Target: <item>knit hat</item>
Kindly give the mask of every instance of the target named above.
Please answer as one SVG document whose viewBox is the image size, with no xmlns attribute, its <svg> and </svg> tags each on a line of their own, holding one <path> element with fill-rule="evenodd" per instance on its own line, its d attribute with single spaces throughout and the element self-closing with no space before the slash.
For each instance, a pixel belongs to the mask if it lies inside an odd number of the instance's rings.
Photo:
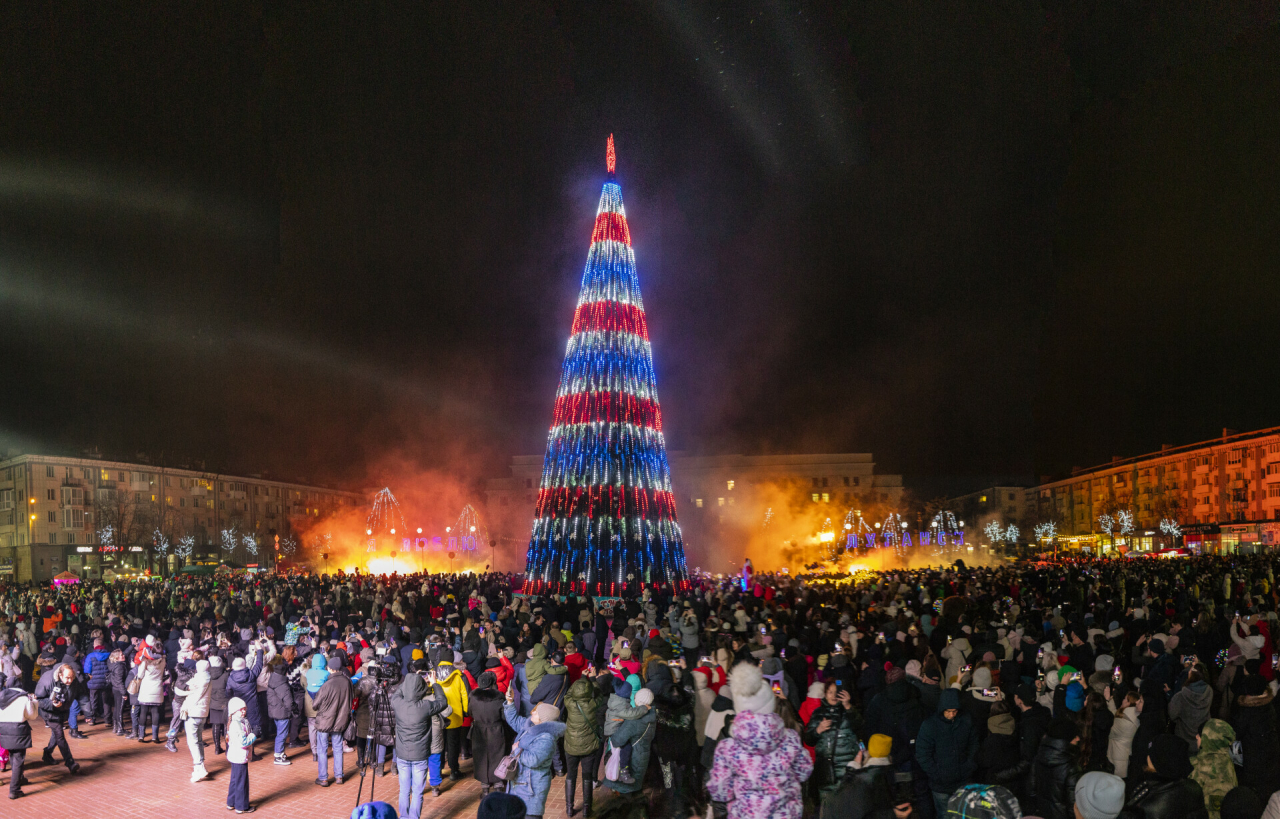
<svg viewBox="0 0 1280 819">
<path fill-rule="evenodd" d="M 640 707 L 653 705 L 654 697 L 653 691 L 647 688 L 643 688 L 635 693 L 635 705 Z"/>
<path fill-rule="evenodd" d="M 1148 649 L 1158 656 L 1165 653 L 1165 646 L 1163 641 L 1159 639 L 1153 639 L 1148 642 Z"/>
<path fill-rule="evenodd" d="M 223 658 L 217 654 L 210 656 L 208 661 L 209 665 L 214 668 L 221 668 L 223 665 Z"/>
<path fill-rule="evenodd" d="M 227 708 L 226 713 L 230 715 L 246 709 L 246 704 L 244 700 L 238 697 L 234 697 L 227 701 Z"/>
<path fill-rule="evenodd" d="M 1099 654 L 1095 660 L 1095 672 L 1099 671 L 1108 672 L 1112 671 L 1114 667 L 1114 658 L 1108 654 Z"/>
<path fill-rule="evenodd" d="M 758 713 L 774 713 L 776 697 L 769 686 L 765 684 L 759 667 L 746 662 L 735 665 L 730 675 L 729 684 L 735 711 L 739 713 L 746 711 Z"/>
<path fill-rule="evenodd" d="M 921 663 L 917 660 L 909 660 L 906 664 L 904 670 L 906 675 L 915 678 L 919 679 L 921 672 Z"/>
<path fill-rule="evenodd" d="M 1014 695 L 1021 700 L 1024 705 L 1030 706 L 1036 701 L 1036 694 L 1035 690 L 1031 685 L 1025 684 L 1020 684 L 1014 690 Z"/>
<path fill-rule="evenodd" d="M 233 671 L 240 671 L 246 669 L 246 663 L 243 657 L 237 657 L 233 659 L 231 667 Z"/>
<path fill-rule="evenodd" d="M 825 692 L 825 685 L 821 682 L 814 682 L 809 687 L 807 693 L 807 698 L 822 699 Z"/>
<path fill-rule="evenodd" d="M 157 644 L 157 640 L 154 634 L 147 634 L 145 640 L 145 644 L 149 647 L 155 648 Z"/>
<path fill-rule="evenodd" d="M 1147 753 L 1157 774 L 1162 778 L 1168 780 L 1188 778 L 1192 771 L 1187 742 L 1174 734 L 1159 734 L 1151 743 Z"/>
<path fill-rule="evenodd" d="M 540 721 L 544 723 L 551 722 L 558 720 L 560 713 L 559 708 L 548 702 L 541 702 L 535 706 L 534 713 L 540 717 Z M 639 695 L 637 695 L 637 704 L 639 704 Z M 652 694 L 649 698 L 652 699 Z"/>
<path fill-rule="evenodd" d="M 1220 810 L 1221 819 L 1260 819 L 1264 810 L 1264 805 L 1252 788 L 1241 785 L 1232 789 L 1222 798 Z"/>
<path fill-rule="evenodd" d="M 196 673 L 207 673 L 211 663 L 207 660 L 202 659 L 196 662 Z"/>
<path fill-rule="evenodd" d="M 867 751 L 869 756 L 875 758 L 886 758 L 891 755 L 892 747 L 892 738 L 888 735 L 876 733 L 869 738 L 867 745 Z"/>
<path fill-rule="evenodd" d="M 992 687 L 992 675 L 990 669 L 984 667 L 980 667 L 973 672 L 971 687 L 978 689 L 986 689 Z"/>
<path fill-rule="evenodd" d="M 891 684 L 905 680 L 906 674 L 904 670 L 896 666 L 891 666 L 885 673 L 885 680 L 886 684 Z"/>
<path fill-rule="evenodd" d="M 1083 819 L 1115 819 L 1123 808 L 1125 800 L 1125 784 L 1123 779 L 1111 774 L 1096 771 L 1085 774 L 1079 778 L 1075 788 L 1075 805 Z"/>
<path fill-rule="evenodd" d="M 380 801 L 374 802 L 367 802 L 360 805 L 353 810 L 351 815 L 351 819 L 398 819 L 398 815 L 395 809 L 390 804 Z"/>
<path fill-rule="evenodd" d="M 1016 731 L 1016 723 L 1013 717 L 1010 713 L 1003 713 L 990 716 L 988 719 L 988 729 L 992 734 L 1011 735 Z"/>
<path fill-rule="evenodd" d="M 524 819 L 526 815 L 526 805 L 521 798 L 501 791 L 491 793 L 484 797 L 480 804 L 475 819 Z"/>
<path fill-rule="evenodd" d="M 1066 687 L 1065 704 L 1067 709 L 1073 712 L 1079 712 L 1083 710 L 1085 702 L 1085 691 L 1082 685 L 1077 682 L 1072 682 Z"/>
</svg>

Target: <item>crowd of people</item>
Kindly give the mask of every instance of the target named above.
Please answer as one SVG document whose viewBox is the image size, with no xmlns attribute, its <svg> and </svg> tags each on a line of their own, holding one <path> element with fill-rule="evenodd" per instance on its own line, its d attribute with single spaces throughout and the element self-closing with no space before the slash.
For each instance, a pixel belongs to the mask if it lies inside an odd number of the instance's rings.
<svg viewBox="0 0 1280 819">
<path fill-rule="evenodd" d="M 229 811 L 254 811 L 250 769 L 258 764 L 293 765 L 288 749 L 310 748 L 319 789 L 342 785 L 356 776 L 398 776 L 398 806 L 363 806 L 364 816 L 429 814 L 430 800 L 464 777 L 477 779 L 485 795 L 480 814 L 542 816 L 555 779 L 562 779 L 567 813 L 594 816 L 598 787 L 674 819 L 705 815 L 730 819 L 1018 817 L 1053 819 L 1280 819 L 1280 739 L 1276 734 L 1275 563 L 1266 555 L 1001 564 L 802 577 L 764 573 L 696 578 L 687 591 L 653 588 L 621 599 L 519 594 L 520 578 L 499 574 L 187 577 L 109 584 L 86 581 L 62 587 L 0 586 L 0 743 L 10 799 L 21 797 L 35 720 L 49 729 L 41 763 L 80 773 L 72 748 L 87 726 L 103 725 L 118 738 L 190 754 L 193 788 L 208 780 L 207 754 L 226 755 Z"/>
</svg>

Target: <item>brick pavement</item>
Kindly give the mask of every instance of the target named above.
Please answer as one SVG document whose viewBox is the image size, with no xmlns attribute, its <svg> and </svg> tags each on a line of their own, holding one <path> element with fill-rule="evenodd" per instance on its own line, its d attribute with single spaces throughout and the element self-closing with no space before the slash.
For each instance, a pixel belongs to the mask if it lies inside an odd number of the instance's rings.
<svg viewBox="0 0 1280 819">
<path fill-rule="evenodd" d="M 25 797 L 15 801 L 7 800 L 9 773 L 0 774 L 0 815 L 7 819 L 49 819 L 86 813 L 98 819 L 121 817 L 196 817 L 235 816 L 225 808 L 229 767 L 224 756 L 212 755 L 212 744 L 206 744 L 206 765 L 211 777 L 199 783 L 190 783 L 191 759 L 184 740 L 178 743 L 178 753 L 169 753 L 160 745 L 116 737 L 106 725 L 82 727 L 89 739 L 68 741 L 85 774 L 73 777 L 62 764 L 56 750 L 54 767 L 42 764 L 41 753 L 49 735 L 41 720 L 33 721 L 33 747 L 27 754 Z M 356 754 L 345 755 L 346 782 L 324 789 L 313 784 L 318 772 L 307 747 L 287 751 L 293 766 L 275 766 L 269 747 L 259 742 L 260 760 L 249 765 L 250 796 L 258 817 L 306 817 L 312 819 L 348 816 L 356 804 L 359 777 L 352 777 Z M 446 775 L 440 798 L 433 797 L 428 789 L 424 798 L 423 819 L 472 819 L 481 798 L 481 785 L 471 777 L 450 784 Z M 371 783 L 377 799 L 397 805 L 399 778 L 391 775 L 374 780 L 370 773 L 365 779 L 362 801 L 368 801 Z M 552 782 L 544 819 L 566 819 L 563 777 Z M 613 794 L 606 789 L 597 789 L 594 814 L 609 806 Z M 470 771 L 470 761 L 463 763 L 464 772 Z"/>
</svg>

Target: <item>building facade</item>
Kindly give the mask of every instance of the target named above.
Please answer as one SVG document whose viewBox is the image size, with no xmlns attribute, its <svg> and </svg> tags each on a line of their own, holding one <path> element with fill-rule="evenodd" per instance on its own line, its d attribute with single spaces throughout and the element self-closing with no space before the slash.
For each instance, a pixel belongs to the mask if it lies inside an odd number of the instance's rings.
<svg viewBox="0 0 1280 819">
<path fill-rule="evenodd" d="M 1253 551 L 1280 545 L 1280 426 L 1246 433 L 1225 430 L 1220 438 L 1181 446 L 1165 445 L 1160 451 L 1129 458 L 1115 458 L 1110 464 L 1073 471 L 1071 478 L 1043 483 L 1027 492 L 1028 507 L 1038 520 L 1055 520 L 1062 541 L 1097 552 L 1158 550 L 1170 546 L 1176 540 L 1201 551 L 1226 554 Z M 1165 519 L 1178 524 L 1182 535 L 1176 539 L 1160 528 Z M 1121 524 L 1125 514 L 1132 514 L 1132 525 Z M 1105 531 L 1109 519 L 1112 531 Z"/>
<path fill-rule="evenodd" d="M 189 545 L 193 551 L 186 561 L 226 558 L 250 565 L 274 546 L 274 536 L 288 537 L 292 520 L 325 514 L 342 505 L 358 505 L 365 499 L 359 494 L 300 484 L 99 459 L 22 455 L 0 461 L 0 580 L 44 581 L 66 570 L 91 579 L 110 571 L 125 575 L 151 570 L 173 570 L 182 560 L 178 550 Z M 222 531 L 234 532 L 237 548 L 224 551 Z"/>
<path fill-rule="evenodd" d="M 1026 486 L 994 486 L 948 500 L 945 507 L 965 523 L 965 530 L 980 543 L 987 541 L 984 534 L 987 526 L 994 522 L 1006 528 L 1011 525 L 1020 529 L 1023 537 L 1029 539 L 1027 506 L 1028 498 Z"/>
<path fill-rule="evenodd" d="M 900 508 L 904 490 L 901 475 L 876 474 L 872 455 L 862 453 L 758 456 L 736 455 L 702 456 L 674 450 L 668 456 L 677 508 L 691 567 L 724 557 L 722 562 L 741 561 L 743 527 L 759 527 L 771 510 L 786 505 L 791 513 L 811 511 L 813 517 L 834 517 L 841 521 L 849 510 L 866 515 L 869 520 Z M 527 544 L 543 466 L 543 456 L 517 456 L 512 458 L 508 477 L 490 480 L 486 491 L 487 517 L 494 537 L 509 545 Z"/>
</svg>

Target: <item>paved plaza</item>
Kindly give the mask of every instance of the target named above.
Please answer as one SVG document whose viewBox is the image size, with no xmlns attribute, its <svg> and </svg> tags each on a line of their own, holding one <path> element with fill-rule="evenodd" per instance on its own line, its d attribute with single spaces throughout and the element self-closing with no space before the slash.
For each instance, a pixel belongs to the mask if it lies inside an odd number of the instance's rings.
<svg viewBox="0 0 1280 819">
<path fill-rule="evenodd" d="M 12 802 L 0 795 L 0 814 L 7 819 L 49 819 L 88 812 L 103 819 L 119 817 L 210 817 L 235 815 L 225 809 L 229 768 L 224 756 L 212 755 L 212 744 L 206 745 L 206 764 L 211 778 L 198 783 L 190 783 L 191 759 L 185 741 L 179 742 L 178 753 L 170 753 L 161 745 L 116 737 L 106 725 L 84 727 L 88 740 L 70 740 L 73 754 L 84 770 L 81 776 L 72 776 L 59 760 L 53 767 L 41 763 L 41 752 L 49 736 L 42 721 L 33 721 L 33 747 L 27 757 L 25 797 Z M 258 752 L 266 754 L 249 766 L 251 802 L 257 809 L 253 816 L 323 818 L 348 816 L 356 804 L 359 783 L 354 753 L 345 755 L 345 784 L 323 788 L 313 784 L 318 771 L 307 747 L 288 751 L 292 766 L 274 765 L 270 747 L 260 742 Z M 462 764 L 467 777 L 451 784 L 446 776 L 440 797 L 432 797 L 429 788 L 424 798 L 423 819 L 472 819 L 481 798 L 481 785 L 469 776 L 470 760 Z M 375 798 L 397 805 L 399 778 L 391 775 L 374 780 L 370 771 L 365 780 L 361 801 L 367 801 L 372 783 Z M 566 819 L 563 778 L 553 780 L 545 814 L 546 819 Z M 598 789 L 594 814 L 616 802 L 608 789 Z M 7 796 L 9 774 L 0 775 L 3 794 Z"/>
</svg>

